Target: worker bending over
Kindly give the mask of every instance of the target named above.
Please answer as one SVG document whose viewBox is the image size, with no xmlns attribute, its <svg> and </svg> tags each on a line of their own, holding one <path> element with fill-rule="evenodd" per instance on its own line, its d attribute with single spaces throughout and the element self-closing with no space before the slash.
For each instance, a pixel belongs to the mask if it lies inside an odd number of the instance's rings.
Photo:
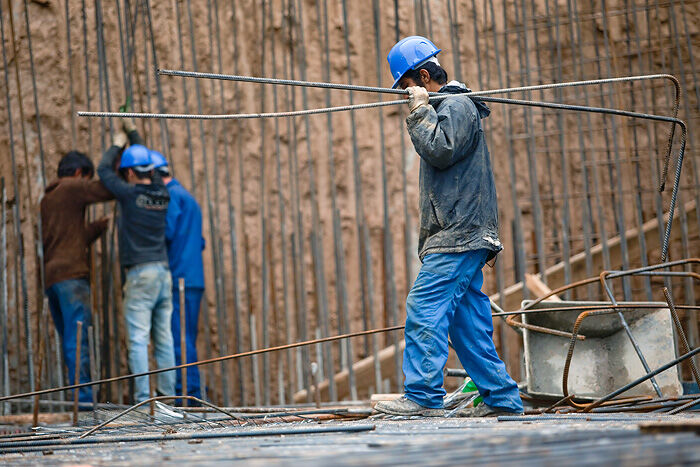
<svg viewBox="0 0 700 467">
<path fill-rule="evenodd" d="M 155 170 L 160 174 L 170 195 L 170 200 L 167 211 L 165 236 L 171 274 L 173 281 L 172 293 L 173 297 L 172 331 L 174 343 L 176 365 L 181 365 L 180 322 L 180 300 L 178 282 L 183 277 L 185 284 L 185 313 L 186 363 L 198 361 L 196 344 L 200 306 L 205 287 L 202 254 L 205 244 L 202 234 L 202 213 L 196 199 L 171 175 L 167 161 L 161 153 L 151 150 L 151 157 Z M 187 391 L 189 396 L 201 398 L 200 379 L 198 366 L 192 366 L 187 369 Z M 182 393 L 181 372 L 177 372 L 176 389 L 177 395 Z"/>
<path fill-rule="evenodd" d="M 405 395 L 396 400 L 378 403 L 375 409 L 388 414 L 434 416 L 443 414 L 443 369 L 448 357 L 448 335 L 462 365 L 477 387 L 484 403 L 462 414 L 468 416 L 484 416 L 502 413 L 523 413 L 523 408 L 517 385 L 507 373 L 505 366 L 498 356 L 492 338 L 493 328 L 489 298 L 481 290 L 483 283 L 482 267 L 502 249 L 498 236 L 497 198 L 489 154 L 481 122 L 490 112 L 487 106 L 462 94 L 469 91 L 465 85 L 455 81 L 447 82 L 447 75 L 435 56 L 441 51 L 427 38 L 412 36 L 399 41 L 387 55 L 394 81 L 393 88 L 408 89 L 410 113 L 406 120 L 409 135 L 420 158 L 420 213 L 419 256 L 423 264 L 406 300 L 407 314 L 403 363 Z M 428 91 L 457 95 L 430 104 Z"/>
<path fill-rule="evenodd" d="M 92 325 L 92 316 L 90 306 L 89 259 L 88 248 L 108 227 L 108 217 L 86 224 L 85 213 L 87 205 L 112 199 L 112 195 L 99 180 L 93 180 L 94 168 L 92 161 L 85 155 L 76 151 L 71 151 L 60 160 L 57 171 L 58 179 L 47 186 L 40 206 L 44 260 L 45 288 L 51 314 L 62 344 L 64 361 L 68 371 L 69 384 L 75 384 L 75 364 L 79 365 L 79 383 L 90 382 L 90 368 L 88 338 L 88 327 Z M 92 403 L 92 387 L 84 387 L 79 390 L 79 401 Z M 81 341 L 81 356 L 77 355 L 77 322 L 82 322 Z"/>
<path fill-rule="evenodd" d="M 98 167 L 98 173 L 105 187 L 112 192 L 119 203 L 119 253 L 121 265 L 126 272 L 123 302 L 128 334 L 128 362 L 132 373 L 148 372 L 148 343 L 153 333 L 155 358 L 158 369 L 174 366 L 173 340 L 170 325 L 172 310 L 172 287 L 165 242 L 166 213 L 170 197 L 159 174 L 154 172 L 149 152 L 130 119 L 123 119 L 123 126 L 128 135 L 130 146 L 123 152 L 117 173 L 114 168 L 118 157 L 127 144 L 127 134 L 123 130 L 115 134 L 112 145 L 105 153 Z M 157 384 L 158 395 L 175 395 L 175 371 L 158 373 Z M 134 401 L 140 402 L 150 397 L 148 376 L 142 376 L 134 379 Z"/>
</svg>

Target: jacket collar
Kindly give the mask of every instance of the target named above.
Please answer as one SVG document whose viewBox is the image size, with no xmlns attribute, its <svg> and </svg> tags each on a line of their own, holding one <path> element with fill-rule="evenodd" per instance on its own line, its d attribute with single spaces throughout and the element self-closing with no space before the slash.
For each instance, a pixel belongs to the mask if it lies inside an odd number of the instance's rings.
<svg viewBox="0 0 700 467">
<path fill-rule="evenodd" d="M 455 80 L 449 82 L 438 91 L 441 93 L 456 94 L 463 93 L 467 93 L 472 91 L 463 83 L 459 82 Z M 486 104 L 479 100 L 472 99 L 479 113 L 481 119 L 488 117 L 490 114 L 490 109 Z"/>
</svg>

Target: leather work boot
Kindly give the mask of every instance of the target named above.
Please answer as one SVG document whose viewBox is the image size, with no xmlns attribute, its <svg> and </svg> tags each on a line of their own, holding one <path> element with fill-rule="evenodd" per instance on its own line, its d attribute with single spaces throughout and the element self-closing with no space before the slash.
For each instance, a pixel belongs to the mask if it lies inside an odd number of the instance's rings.
<svg viewBox="0 0 700 467">
<path fill-rule="evenodd" d="M 494 408 L 489 406 L 484 403 L 480 403 L 477 407 L 468 407 L 457 411 L 455 415 L 458 417 L 486 417 L 509 416 L 517 416 L 524 414 L 521 412 L 511 412 L 503 410 L 498 408 Z"/>
<path fill-rule="evenodd" d="M 425 407 L 409 399 L 402 395 L 400 398 L 390 401 L 383 401 L 379 402 L 375 405 L 374 409 L 380 412 L 392 415 L 408 416 L 440 417 L 444 415 L 444 410 L 440 408 L 438 409 Z"/>
</svg>

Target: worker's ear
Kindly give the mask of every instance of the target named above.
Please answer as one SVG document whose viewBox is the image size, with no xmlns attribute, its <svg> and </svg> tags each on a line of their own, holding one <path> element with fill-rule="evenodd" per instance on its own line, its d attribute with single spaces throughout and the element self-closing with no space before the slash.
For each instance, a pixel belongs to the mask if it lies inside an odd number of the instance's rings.
<svg viewBox="0 0 700 467">
<path fill-rule="evenodd" d="M 425 69 L 420 69 L 419 72 L 421 79 L 422 84 L 424 85 L 430 82 L 431 78 L 430 73 Z"/>
</svg>

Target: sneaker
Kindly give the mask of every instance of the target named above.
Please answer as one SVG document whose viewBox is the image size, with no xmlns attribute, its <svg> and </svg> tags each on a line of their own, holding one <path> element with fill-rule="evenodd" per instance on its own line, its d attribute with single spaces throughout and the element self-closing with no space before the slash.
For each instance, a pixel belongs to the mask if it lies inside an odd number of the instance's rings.
<svg viewBox="0 0 700 467">
<path fill-rule="evenodd" d="M 374 408 L 376 411 L 392 415 L 410 416 L 440 417 L 444 415 L 444 410 L 440 408 L 436 409 L 423 406 L 409 399 L 405 396 L 401 396 L 400 398 L 390 401 L 382 401 L 377 403 Z"/>
<path fill-rule="evenodd" d="M 523 415 L 523 412 L 516 412 L 508 411 L 498 408 L 490 407 L 484 403 L 480 403 L 477 407 L 469 407 L 459 410 L 456 414 L 456 416 L 461 417 L 492 417 L 503 416 L 507 415 L 512 416 Z"/>
</svg>

